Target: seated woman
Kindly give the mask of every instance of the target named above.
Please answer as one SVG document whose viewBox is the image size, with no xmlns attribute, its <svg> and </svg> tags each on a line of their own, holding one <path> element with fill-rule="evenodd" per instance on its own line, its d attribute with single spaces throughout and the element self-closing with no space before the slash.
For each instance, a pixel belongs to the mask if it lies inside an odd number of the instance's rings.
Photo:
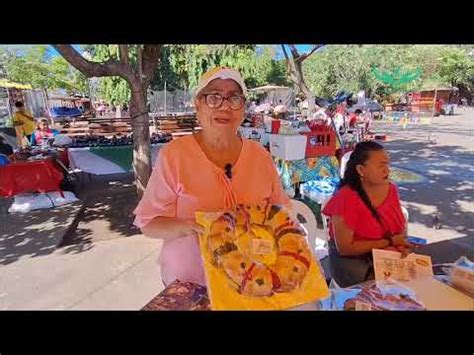
<svg viewBox="0 0 474 355">
<path fill-rule="evenodd" d="M 43 144 L 43 140 L 48 140 L 46 139 L 52 138 L 58 134 L 59 134 L 59 131 L 52 129 L 49 128 L 49 123 L 47 119 L 43 118 L 39 120 L 38 119 L 37 127 L 32 136 L 32 142 L 31 140 L 32 145 L 39 145 Z"/>
<path fill-rule="evenodd" d="M 330 237 L 329 246 L 329 260 L 330 272 L 339 286 L 348 287 L 374 278 L 372 255 L 372 249 L 385 249 L 399 251 L 406 255 L 414 245 L 406 242 L 406 222 L 401 209 L 397 188 L 389 180 L 389 156 L 379 143 L 369 141 L 358 143 L 348 162 L 340 188 L 323 209 L 323 213 L 331 218 L 329 233 Z"/>
</svg>

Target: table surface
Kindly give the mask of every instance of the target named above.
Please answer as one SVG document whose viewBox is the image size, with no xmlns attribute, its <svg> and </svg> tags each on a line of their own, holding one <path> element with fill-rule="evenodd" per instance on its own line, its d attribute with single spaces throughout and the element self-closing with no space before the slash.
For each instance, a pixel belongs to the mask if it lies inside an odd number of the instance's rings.
<svg viewBox="0 0 474 355">
<path fill-rule="evenodd" d="M 414 291 L 418 299 L 425 305 L 428 310 L 474 310 L 474 299 L 451 287 L 437 280 L 433 277 L 428 278 L 424 278 L 402 283 Z"/>
</svg>

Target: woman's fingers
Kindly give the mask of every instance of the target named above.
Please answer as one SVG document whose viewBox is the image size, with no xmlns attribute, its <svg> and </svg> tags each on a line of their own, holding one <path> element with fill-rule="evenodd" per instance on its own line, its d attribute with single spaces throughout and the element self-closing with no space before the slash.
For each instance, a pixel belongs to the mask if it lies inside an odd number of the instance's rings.
<svg viewBox="0 0 474 355">
<path fill-rule="evenodd" d="M 190 227 L 191 231 L 196 232 L 194 233 L 200 234 L 204 233 L 204 228 L 200 225 L 194 222 L 190 222 Z"/>
</svg>

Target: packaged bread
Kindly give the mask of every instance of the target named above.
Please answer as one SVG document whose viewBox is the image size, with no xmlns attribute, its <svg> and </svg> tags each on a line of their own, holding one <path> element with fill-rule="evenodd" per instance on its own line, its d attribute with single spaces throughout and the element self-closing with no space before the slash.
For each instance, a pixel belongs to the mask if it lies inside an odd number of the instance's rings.
<svg viewBox="0 0 474 355">
<path fill-rule="evenodd" d="M 231 211 L 214 213 L 196 212 L 196 221 L 206 229 L 200 240 L 200 247 L 207 279 L 208 289 L 212 310 L 274 310 L 291 308 L 327 297 L 329 292 L 326 282 L 307 242 L 305 231 L 296 221 L 292 220 L 288 210 L 282 206 L 274 205 L 240 205 Z"/>
</svg>

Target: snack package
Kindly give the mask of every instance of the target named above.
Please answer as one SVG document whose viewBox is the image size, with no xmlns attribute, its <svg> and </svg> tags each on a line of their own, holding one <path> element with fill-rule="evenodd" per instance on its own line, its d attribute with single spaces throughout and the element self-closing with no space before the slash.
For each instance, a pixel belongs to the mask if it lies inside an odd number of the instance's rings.
<svg viewBox="0 0 474 355">
<path fill-rule="evenodd" d="M 472 297 L 474 297 L 474 263 L 467 258 L 463 256 L 456 261 L 448 272 L 449 281 L 453 286 L 462 291 L 466 293 Z"/>
<path fill-rule="evenodd" d="M 329 292 L 326 282 L 307 242 L 304 230 L 290 218 L 289 211 L 282 206 L 272 205 L 263 206 L 253 205 L 240 205 L 233 211 L 214 213 L 196 212 L 196 221 L 206 229 L 200 240 L 200 247 L 207 279 L 209 296 L 213 310 L 277 310 L 291 308 L 327 297 Z"/>
<path fill-rule="evenodd" d="M 182 282 L 178 280 L 175 280 L 158 295 L 151 300 L 142 310 L 146 311 L 169 310 L 210 310 L 210 305 L 206 289 L 205 287 L 189 282 Z"/>
<path fill-rule="evenodd" d="M 332 289 L 331 302 L 331 309 L 338 310 L 407 310 L 418 311 L 426 309 L 424 305 L 416 299 L 415 293 L 409 288 L 396 282 L 386 281 L 370 281 L 348 288 Z"/>
</svg>

